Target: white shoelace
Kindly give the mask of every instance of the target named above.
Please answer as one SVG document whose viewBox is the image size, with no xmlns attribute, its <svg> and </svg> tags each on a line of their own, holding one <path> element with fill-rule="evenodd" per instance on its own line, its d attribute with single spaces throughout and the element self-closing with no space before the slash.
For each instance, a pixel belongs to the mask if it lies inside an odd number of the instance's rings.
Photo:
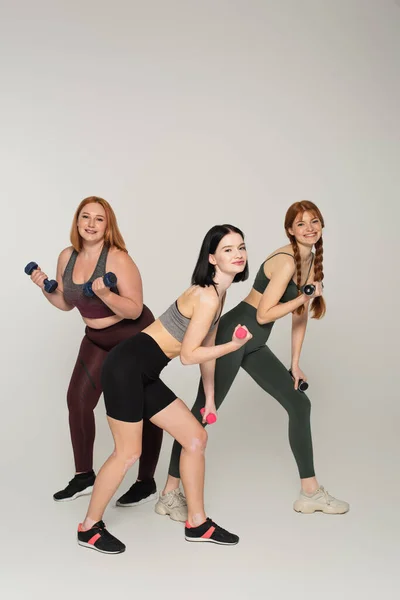
<svg viewBox="0 0 400 600">
<path fill-rule="evenodd" d="M 330 505 L 332 500 L 334 499 L 323 486 L 320 486 L 319 491 L 321 491 L 323 494 L 325 498 L 327 505 Z"/>
</svg>

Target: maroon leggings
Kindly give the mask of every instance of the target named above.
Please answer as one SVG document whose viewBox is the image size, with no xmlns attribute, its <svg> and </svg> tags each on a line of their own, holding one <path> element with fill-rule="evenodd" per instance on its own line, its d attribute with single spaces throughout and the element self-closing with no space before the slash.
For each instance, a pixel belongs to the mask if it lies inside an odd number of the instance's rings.
<svg viewBox="0 0 400 600">
<path fill-rule="evenodd" d="M 102 329 L 86 328 L 68 390 L 67 401 L 69 412 L 69 423 L 75 463 L 76 472 L 87 472 L 91 470 L 93 465 L 93 450 L 95 435 L 95 421 L 93 412 L 98 403 L 102 391 L 101 384 L 101 372 L 104 361 L 109 351 L 122 341 L 134 336 L 140 332 L 154 321 L 154 316 L 145 305 L 141 316 L 136 320 L 125 319 L 112 326 Z M 144 480 L 153 478 L 162 443 L 163 431 L 148 420 L 143 421 L 143 437 L 142 442 L 143 456 L 140 460 L 139 467 L 138 479 Z"/>
</svg>

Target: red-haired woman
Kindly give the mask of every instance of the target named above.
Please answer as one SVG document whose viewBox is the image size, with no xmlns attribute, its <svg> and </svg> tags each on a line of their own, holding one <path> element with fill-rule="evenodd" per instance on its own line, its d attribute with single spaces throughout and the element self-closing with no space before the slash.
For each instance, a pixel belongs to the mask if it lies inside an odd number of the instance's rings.
<svg viewBox="0 0 400 600">
<path fill-rule="evenodd" d="M 129 255 L 119 229 L 114 211 L 106 200 L 93 196 L 82 200 L 74 215 L 70 238 L 72 246 L 65 249 L 59 254 L 56 277 L 59 287 L 52 293 L 47 293 L 43 286 L 47 275 L 39 269 L 33 271 L 31 277 L 34 283 L 40 287 L 48 301 L 60 310 L 67 311 L 77 307 L 86 325 L 85 335 L 82 341 L 67 393 L 70 429 L 76 473 L 65 489 L 53 495 L 55 501 L 67 501 L 91 493 L 96 478 L 92 467 L 95 430 L 94 410 L 102 393 L 101 382 L 102 365 L 109 351 L 119 343 L 137 334 L 154 321 L 153 313 L 143 304 L 142 283 L 139 270 Z M 163 431 L 149 421 L 144 421 L 144 449 L 148 443 L 152 451 L 140 463 L 138 479 L 147 483 L 147 487 L 154 487 L 151 497 L 155 497 L 155 486 L 153 477 L 161 446 Z M 117 277 L 117 287 L 112 289 L 106 287 L 103 278 L 106 272 L 113 272 Z M 84 283 L 91 281 L 93 294 L 90 298 L 84 294 Z"/>
<path fill-rule="evenodd" d="M 219 358 L 213 366 L 209 363 L 200 366 L 204 370 L 196 401 L 192 410 L 197 419 L 204 422 L 200 414 L 201 408 L 214 402 L 217 410 L 221 405 L 241 367 L 254 379 L 259 386 L 276 399 L 287 412 L 289 419 L 289 442 L 298 467 L 301 480 L 300 496 L 293 505 L 297 512 L 312 513 L 317 510 L 331 514 L 341 514 L 350 510 L 347 502 L 335 499 L 319 484 L 315 476 L 310 421 L 310 402 L 306 395 L 298 390 L 299 379 L 308 380 L 299 365 L 300 354 L 305 334 L 310 305 L 313 318 L 320 319 L 325 313 L 325 303 L 322 297 L 323 285 L 323 247 L 322 232 L 324 225 L 323 217 L 315 204 L 303 200 L 292 205 L 287 212 L 285 220 L 285 230 L 290 243 L 270 254 L 258 271 L 251 292 L 241 303 L 222 317 L 216 337 L 216 345 L 223 344 L 231 338 L 233 329 L 238 322 L 245 325 L 254 337 L 236 353 Z M 186 500 L 179 490 L 179 460 L 181 448 L 175 440 L 172 452 L 168 480 L 156 506 L 156 512 L 180 521 L 186 518 Z M 292 352 L 291 369 L 293 377 L 266 344 L 275 321 L 292 313 Z M 306 295 L 301 288 L 307 283 L 313 283 L 315 290 L 313 296 Z M 206 384 L 215 378 L 215 387 Z"/>
</svg>

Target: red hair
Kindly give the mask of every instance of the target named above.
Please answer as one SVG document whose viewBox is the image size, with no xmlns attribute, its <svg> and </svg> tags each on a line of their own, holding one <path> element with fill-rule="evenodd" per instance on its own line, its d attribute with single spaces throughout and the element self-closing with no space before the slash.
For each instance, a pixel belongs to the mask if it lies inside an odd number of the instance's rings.
<svg viewBox="0 0 400 600">
<path fill-rule="evenodd" d="M 320 220 L 322 228 L 324 227 L 324 220 L 320 211 L 314 203 L 305 200 L 292 204 L 289 208 L 286 214 L 284 224 L 286 233 L 289 239 L 293 249 L 296 265 L 297 281 L 297 285 L 300 289 L 301 283 L 301 258 L 297 242 L 294 236 L 289 233 L 289 229 L 293 227 L 294 220 L 298 215 L 302 215 L 307 211 L 313 213 L 315 217 Z M 323 241 L 322 237 L 315 243 L 314 280 L 317 282 L 322 282 L 324 278 L 323 267 Z M 312 318 L 320 319 L 325 315 L 326 309 L 326 305 L 322 296 L 313 299 L 311 303 Z M 295 311 L 300 315 L 304 310 L 304 304 Z"/>
<path fill-rule="evenodd" d="M 109 203 L 105 200 L 96 196 L 91 196 L 82 200 L 77 209 L 74 216 L 70 236 L 70 240 L 72 245 L 77 252 L 81 251 L 83 245 L 82 238 L 79 233 L 77 225 L 79 216 L 83 208 L 90 203 L 97 203 L 101 205 L 105 211 L 107 224 L 104 236 L 104 242 L 107 247 L 116 247 L 122 251 L 127 252 L 124 240 L 118 226 L 115 214 Z"/>
</svg>

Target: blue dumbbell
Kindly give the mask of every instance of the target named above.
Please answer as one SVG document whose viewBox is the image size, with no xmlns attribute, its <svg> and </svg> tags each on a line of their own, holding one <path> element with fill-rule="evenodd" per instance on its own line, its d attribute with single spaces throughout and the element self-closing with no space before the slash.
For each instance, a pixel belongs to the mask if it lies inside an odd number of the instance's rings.
<svg viewBox="0 0 400 600">
<path fill-rule="evenodd" d="M 303 392 L 304 392 L 308 389 L 309 385 L 308 383 L 301 379 L 300 379 L 298 383 L 298 391 Z M 289 369 L 289 372 L 294 381 L 294 378 L 291 369 Z"/>
<path fill-rule="evenodd" d="M 104 283 L 106 287 L 112 288 L 116 286 L 117 282 L 117 278 L 115 274 L 111 272 L 109 272 L 104 275 L 103 280 Z M 83 288 L 83 292 L 85 296 L 89 297 L 93 297 L 94 293 L 92 289 L 92 282 L 90 281 L 86 283 L 85 283 Z"/>
<path fill-rule="evenodd" d="M 55 291 L 57 289 L 58 285 L 57 281 L 45 279 L 44 282 L 44 289 L 47 293 L 51 293 Z M 34 262 L 29 262 L 26 266 L 24 270 L 26 274 L 30 276 L 34 270 L 38 269 L 38 264 Z"/>
</svg>

